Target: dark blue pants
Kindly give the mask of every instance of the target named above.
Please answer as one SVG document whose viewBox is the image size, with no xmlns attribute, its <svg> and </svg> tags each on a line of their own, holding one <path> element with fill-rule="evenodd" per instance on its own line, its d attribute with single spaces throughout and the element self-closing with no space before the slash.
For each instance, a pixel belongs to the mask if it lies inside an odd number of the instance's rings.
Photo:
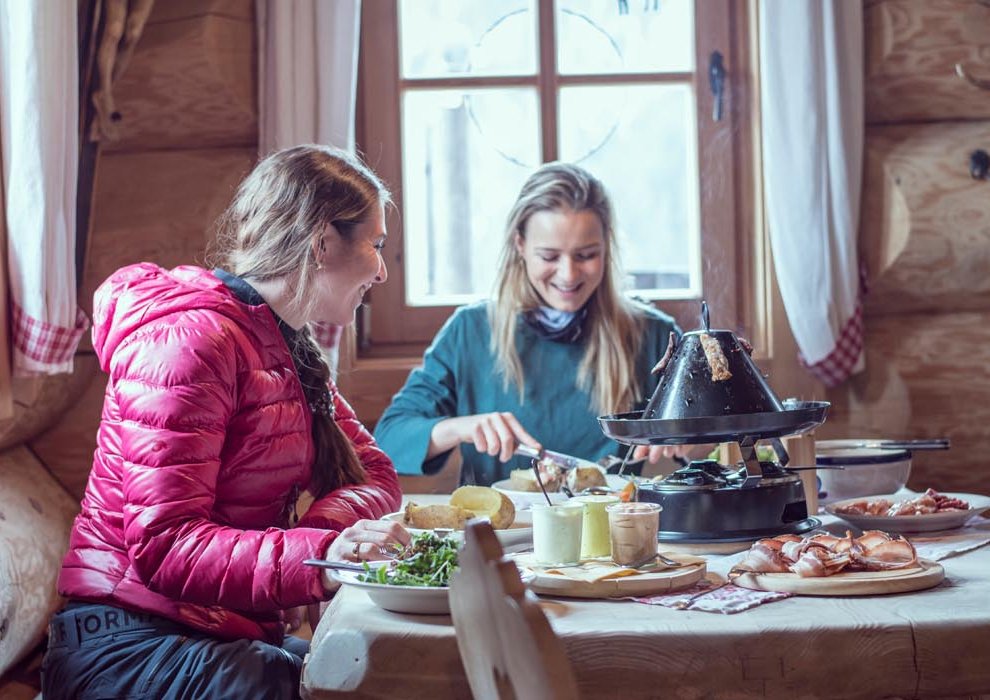
<svg viewBox="0 0 990 700">
<path fill-rule="evenodd" d="M 73 602 L 52 619 L 48 649 L 42 667 L 42 689 L 45 700 L 67 698 L 91 700 L 116 698 L 153 699 L 229 699 L 285 700 L 299 698 L 300 670 L 310 643 L 297 637 L 285 636 L 282 647 L 255 640 L 221 640 L 166 619 L 103 605 Z"/>
</svg>

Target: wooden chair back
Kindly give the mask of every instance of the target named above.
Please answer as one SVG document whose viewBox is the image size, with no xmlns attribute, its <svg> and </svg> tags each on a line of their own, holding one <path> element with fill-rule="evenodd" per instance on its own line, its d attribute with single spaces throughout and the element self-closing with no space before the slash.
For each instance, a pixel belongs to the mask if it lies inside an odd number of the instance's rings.
<svg viewBox="0 0 990 700">
<path fill-rule="evenodd" d="M 534 594 L 525 589 L 515 564 L 504 557 L 503 550 L 489 522 L 481 519 L 467 522 L 464 534 L 465 542 L 459 556 L 459 568 L 453 575 L 450 586 L 450 603 L 458 647 L 475 700 L 572 700 L 578 697 L 577 685 L 563 644 L 556 636 Z"/>
</svg>

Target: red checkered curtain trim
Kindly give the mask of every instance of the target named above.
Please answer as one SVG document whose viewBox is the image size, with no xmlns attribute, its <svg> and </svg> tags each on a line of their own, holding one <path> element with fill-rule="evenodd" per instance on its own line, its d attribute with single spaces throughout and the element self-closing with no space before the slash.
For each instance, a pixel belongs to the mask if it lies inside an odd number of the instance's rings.
<svg viewBox="0 0 990 700">
<path fill-rule="evenodd" d="M 813 364 L 808 364 L 804 355 L 800 355 L 801 364 L 827 387 L 831 388 L 840 384 L 857 371 L 862 360 L 864 339 L 862 309 L 862 305 L 858 304 L 854 314 L 843 327 L 833 351 L 823 359 Z"/>
<path fill-rule="evenodd" d="M 337 351 L 342 332 L 342 327 L 334 324 L 320 323 L 312 323 L 310 326 L 314 338 L 319 346 L 325 349 Z"/>
<path fill-rule="evenodd" d="M 311 323 L 310 328 L 313 335 L 314 339 L 323 352 L 324 358 L 329 365 L 334 376 L 336 376 L 336 372 L 339 360 L 339 346 L 343 331 L 343 327 L 338 325 L 326 323 Z"/>
<path fill-rule="evenodd" d="M 90 326 L 89 320 L 81 310 L 77 310 L 75 325 L 70 328 L 60 327 L 30 316 L 18 304 L 14 303 L 12 331 L 17 364 L 23 367 L 36 367 L 38 372 L 50 373 L 59 372 L 71 373 L 73 369 L 73 357 L 83 334 Z"/>
</svg>

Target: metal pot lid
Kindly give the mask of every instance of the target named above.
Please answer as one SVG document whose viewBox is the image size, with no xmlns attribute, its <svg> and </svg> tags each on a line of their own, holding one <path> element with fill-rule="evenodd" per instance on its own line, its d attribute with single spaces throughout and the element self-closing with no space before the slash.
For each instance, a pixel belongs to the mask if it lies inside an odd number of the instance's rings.
<svg viewBox="0 0 990 700">
<path fill-rule="evenodd" d="M 888 449 L 847 446 L 851 443 L 863 441 L 841 440 L 817 442 L 815 446 L 816 454 L 816 465 L 864 465 L 885 464 L 904 461 L 911 458 L 911 451 L 903 449 Z"/>
</svg>

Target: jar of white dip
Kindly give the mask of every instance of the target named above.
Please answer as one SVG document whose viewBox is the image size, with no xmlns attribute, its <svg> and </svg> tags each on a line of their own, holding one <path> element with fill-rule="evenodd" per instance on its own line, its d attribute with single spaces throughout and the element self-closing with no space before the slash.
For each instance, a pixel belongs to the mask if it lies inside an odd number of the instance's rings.
<svg viewBox="0 0 990 700">
<path fill-rule="evenodd" d="M 557 505 L 535 505 L 532 510 L 533 528 L 534 557 L 537 562 L 544 565 L 556 565 L 575 564 L 580 561 L 584 507 L 582 503 L 569 502 Z"/>
</svg>

